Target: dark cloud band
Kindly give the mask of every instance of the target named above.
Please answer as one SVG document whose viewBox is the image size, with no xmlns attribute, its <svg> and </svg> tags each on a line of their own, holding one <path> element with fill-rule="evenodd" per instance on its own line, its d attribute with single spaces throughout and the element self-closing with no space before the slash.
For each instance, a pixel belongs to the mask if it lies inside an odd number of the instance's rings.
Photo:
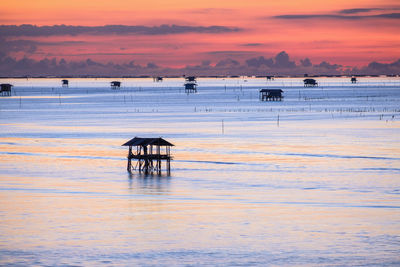
<svg viewBox="0 0 400 267">
<path fill-rule="evenodd" d="M 131 34 L 144 35 L 165 35 L 174 34 L 197 33 L 207 33 L 212 34 L 225 33 L 229 33 L 241 31 L 241 29 L 237 27 L 215 26 L 192 26 L 172 25 L 168 25 L 152 26 L 154 27 L 139 25 L 134 26 L 124 25 L 87 26 L 56 25 L 48 26 L 39 26 L 27 24 L 22 25 L 0 25 L 0 36 L 6 37 L 9 36 L 52 36 L 69 35 L 73 36 L 78 35 L 108 35 L 112 34 L 117 35 Z"/>
<path fill-rule="evenodd" d="M 301 14 L 281 15 L 275 16 L 272 18 L 281 19 L 293 20 L 296 19 L 326 19 L 347 20 L 356 20 L 380 18 L 387 19 L 400 19 L 400 13 L 384 13 L 386 14 L 370 15 L 347 15 L 325 14 Z"/>
<path fill-rule="evenodd" d="M 339 11 L 339 13 L 344 14 L 353 14 L 362 13 L 366 13 L 374 11 L 381 11 L 385 9 L 379 8 L 354 8 L 352 9 L 344 9 Z"/>
</svg>

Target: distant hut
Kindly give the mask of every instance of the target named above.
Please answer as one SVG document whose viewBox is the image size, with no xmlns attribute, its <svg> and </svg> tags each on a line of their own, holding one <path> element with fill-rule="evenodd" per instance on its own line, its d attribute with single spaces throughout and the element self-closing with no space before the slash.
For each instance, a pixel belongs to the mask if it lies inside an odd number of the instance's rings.
<svg viewBox="0 0 400 267">
<path fill-rule="evenodd" d="M 304 84 L 304 87 L 314 87 L 318 86 L 318 84 L 316 80 L 314 79 L 305 79 L 303 80 Z"/>
<path fill-rule="evenodd" d="M 196 77 L 194 76 L 187 76 L 186 78 L 185 76 L 186 83 L 184 85 L 186 94 L 187 93 L 195 93 L 197 92 L 197 88 Z"/>
<path fill-rule="evenodd" d="M 352 77 L 351 79 L 351 83 L 357 83 L 357 78 L 356 77 Z"/>
<path fill-rule="evenodd" d="M 141 172 L 149 173 L 156 172 L 161 175 L 162 161 L 166 161 L 166 169 L 169 175 L 170 171 L 170 162 L 172 159 L 170 152 L 170 147 L 174 145 L 167 141 L 162 138 L 144 138 L 136 137 L 121 145 L 124 146 L 129 146 L 127 171 L 130 172 L 133 170 L 137 170 Z M 132 166 L 132 158 L 137 160 L 135 167 Z"/>
<path fill-rule="evenodd" d="M 163 81 L 163 77 L 159 77 L 161 76 L 157 77 L 153 77 L 153 81 L 156 82 L 162 82 Z"/>
<path fill-rule="evenodd" d="M 267 81 L 271 81 L 274 80 L 274 76 L 266 76 Z"/>
<path fill-rule="evenodd" d="M 281 101 L 283 97 L 282 95 L 283 91 L 284 90 L 278 89 L 262 89 L 261 88 L 259 97 L 261 101 Z"/>
<path fill-rule="evenodd" d="M 114 89 L 120 89 L 121 83 L 120 81 L 112 81 L 111 84 L 111 88 Z"/>
<path fill-rule="evenodd" d="M 64 79 L 60 82 L 62 82 L 62 87 L 68 87 L 69 85 L 69 81 L 65 79 Z"/>
<path fill-rule="evenodd" d="M 194 76 L 188 76 L 184 78 L 186 79 L 185 80 L 188 82 L 196 82 L 196 77 Z"/>
<path fill-rule="evenodd" d="M 196 93 L 197 91 L 197 84 L 192 82 L 188 83 L 186 83 L 184 84 L 185 88 L 185 92 L 188 93 Z"/>
<path fill-rule="evenodd" d="M 3 96 L 11 96 L 11 92 L 13 85 L 11 84 L 0 84 L 0 89 L 2 97 Z"/>
</svg>

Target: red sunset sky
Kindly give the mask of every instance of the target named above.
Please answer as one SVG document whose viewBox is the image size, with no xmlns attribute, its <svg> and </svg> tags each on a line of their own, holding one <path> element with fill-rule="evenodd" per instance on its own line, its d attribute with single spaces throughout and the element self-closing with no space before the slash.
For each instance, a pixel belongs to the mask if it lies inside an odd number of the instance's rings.
<svg viewBox="0 0 400 267">
<path fill-rule="evenodd" d="M 37 61 L 47 58 L 59 60 L 63 58 L 67 61 L 77 61 L 89 59 L 103 64 L 110 62 L 121 64 L 132 61 L 136 64 L 145 65 L 150 62 L 163 67 L 182 68 L 188 65 L 215 64 L 222 60 L 231 59 L 242 63 L 249 59 L 259 57 L 272 58 L 284 50 L 297 65 L 301 59 L 309 58 L 314 65 L 323 61 L 344 66 L 364 66 L 373 61 L 388 63 L 400 59 L 400 4 L 398 0 L 333 0 L 319 1 L 313 0 L 245 1 L 229 0 L 217 1 L 205 0 L 201 1 L 163 0 L 132 1 L 126 0 L 100 1 L 64 0 L 15 0 L 0 2 L 0 52 L 5 56 L 18 60 L 28 58 Z M 114 29 L 102 27 L 107 25 L 140 26 L 133 28 Z M 30 30 L 22 27 L 23 23 L 37 26 Z M 54 25 L 69 25 L 68 29 L 58 27 Z"/>
</svg>

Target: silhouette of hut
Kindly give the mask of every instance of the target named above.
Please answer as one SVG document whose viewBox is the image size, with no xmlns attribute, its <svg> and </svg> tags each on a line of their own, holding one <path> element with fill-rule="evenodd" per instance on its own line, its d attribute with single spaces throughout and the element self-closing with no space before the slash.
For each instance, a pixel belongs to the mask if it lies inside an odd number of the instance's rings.
<svg viewBox="0 0 400 267">
<path fill-rule="evenodd" d="M 185 77 L 185 80 L 188 82 L 196 82 L 196 77 L 194 76 L 187 76 L 189 77 Z"/>
<path fill-rule="evenodd" d="M 60 82 L 62 82 L 62 87 L 68 87 L 69 83 L 69 81 L 65 79 L 64 79 Z"/>
<path fill-rule="evenodd" d="M 163 81 L 163 77 L 159 77 L 161 76 L 157 77 L 153 77 L 153 81 L 156 82 L 162 82 Z"/>
<path fill-rule="evenodd" d="M 274 76 L 266 76 L 267 81 L 271 81 L 274 80 Z"/>
<path fill-rule="evenodd" d="M 13 85 L 11 84 L 0 84 L 0 89 L 2 97 L 3 96 L 11 96 L 11 92 Z"/>
<path fill-rule="evenodd" d="M 184 84 L 185 88 L 185 92 L 188 93 L 196 93 L 197 91 L 197 84 L 192 82 L 188 83 L 186 83 Z"/>
<path fill-rule="evenodd" d="M 186 94 L 187 93 L 195 93 L 197 92 L 197 88 L 196 77 L 194 76 L 187 76 L 186 78 L 185 76 L 185 81 L 186 81 L 184 85 Z"/>
<path fill-rule="evenodd" d="M 259 96 L 261 101 L 281 101 L 283 97 L 282 95 L 283 91 L 284 90 L 278 89 L 261 89 L 260 92 Z"/>
<path fill-rule="evenodd" d="M 356 77 L 352 77 L 351 79 L 351 83 L 357 83 L 357 78 Z"/>
<path fill-rule="evenodd" d="M 127 170 L 129 172 L 136 169 L 140 172 L 144 171 L 146 174 L 150 172 L 156 172 L 161 175 L 162 164 L 162 160 L 166 162 L 166 169 L 169 175 L 170 171 L 170 162 L 172 159 L 170 152 L 170 147 L 174 145 L 162 138 L 147 138 L 135 137 L 122 145 L 123 146 L 129 146 Z M 132 166 L 132 159 L 136 159 L 137 161 L 135 168 Z"/>
<path fill-rule="evenodd" d="M 304 87 L 314 87 L 318 86 L 318 84 L 316 80 L 314 79 L 305 79 L 303 80 L 304 84 Z"/>
<path fill-rule="evenodd" d="M 112 81 L 111 84 L 111 88 L 114 89 L 119 89 L 121 85 L 121 82 L 119 81 Z"/>
</svg>

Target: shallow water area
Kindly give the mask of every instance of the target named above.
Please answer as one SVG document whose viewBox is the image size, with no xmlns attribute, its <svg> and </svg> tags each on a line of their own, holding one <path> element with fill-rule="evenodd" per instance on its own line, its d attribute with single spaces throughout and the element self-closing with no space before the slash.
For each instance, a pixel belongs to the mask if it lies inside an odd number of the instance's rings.
<svg viewBox="0 0 400 267">
<path fill-rule="evenodd" d="M 117 90 L 110 89 L 109 82 L 116 79 L 70 79 L 70 88 L 62 88 L 60 79 L 4 79 L 0 81 L 14 84 L 12 97 L 0 97 L 0 265 L 75 266 L 157 266 L 161 265 L 250 266 L 342 266 L 357 265 L 396 266 L 400 263 L 400 78 L 359 78 L 359 83 L 351 85 L 348 78 L 318 78 L 320 87 L 304 88 L 300 78 L 277 78 L 273 81 L 257 78 L 199 78 L 197 93 L 186 94 L 183 87 L 184 79 L 170 78 L 156 84 L 150 79 L 121 79 L 122 87 Z M 148 175 L 126 172 L 127 148 L 120 145 L 135 136 L 146 137 L 162 137 L 174 144 L 171 175 Z M 259 101 L 258 91 L 262 88 L 281 88 L 284 92 L 284 101 L 270 102 Z"/>
</svg>

